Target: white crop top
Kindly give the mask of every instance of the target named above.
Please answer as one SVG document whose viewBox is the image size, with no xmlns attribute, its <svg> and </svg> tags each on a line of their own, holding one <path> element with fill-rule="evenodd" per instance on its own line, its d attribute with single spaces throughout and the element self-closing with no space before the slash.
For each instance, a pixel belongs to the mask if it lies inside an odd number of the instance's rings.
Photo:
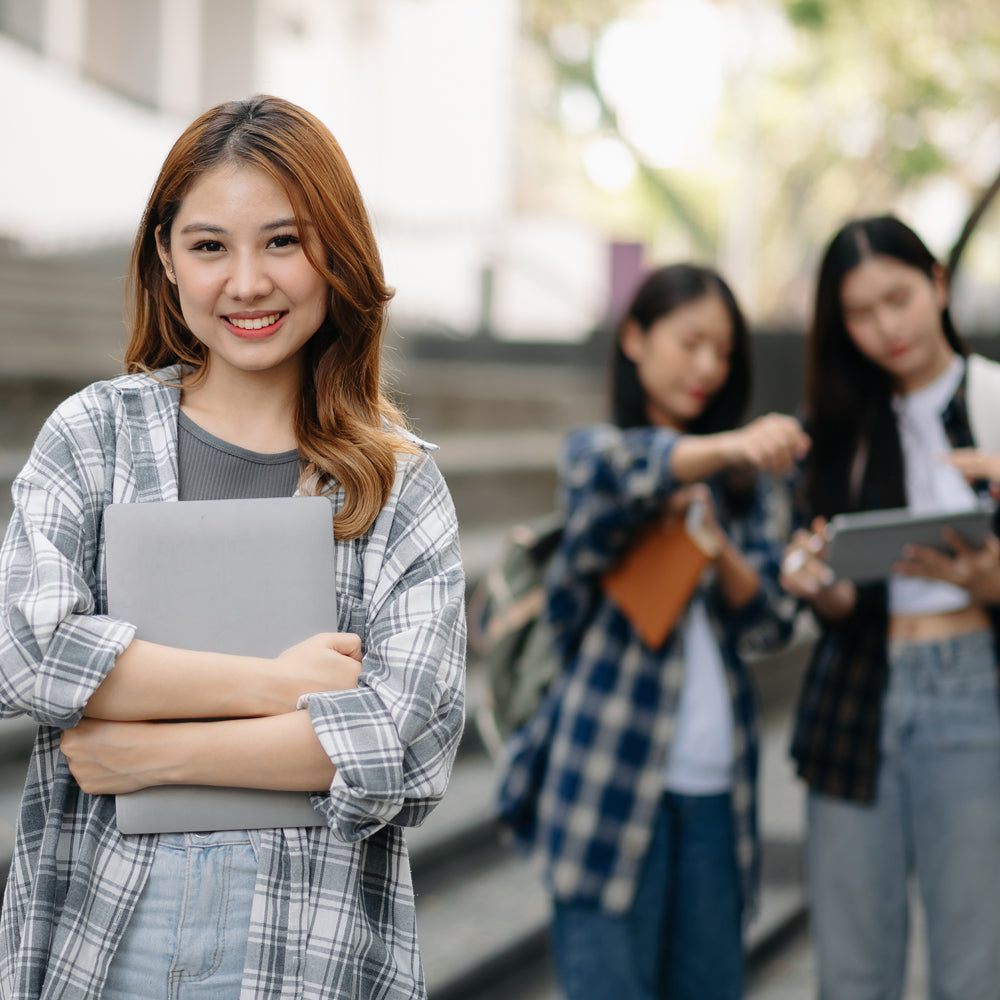
<svg viewBox="0 0 1000 1000">
<path fill-rule="evenodd" d="M 972 509 L 977 503 L 975 492 L 958 470 L 940 459 L 951 449 L 942 421 L 942 414 L 960 385 L 965 366 L 964 359 L 956 356 L 947 371 L 928 385 L 908 394 L 895 396 L 893 402 L 903 455 L 908 505 L 912 511 L 930 513 L 944 510 Z M 971 603 L 968 592 L 945 582 L 895 575 L 889 579 L 889 614 L 932 614 L 961 610 Z"/>
</svg>

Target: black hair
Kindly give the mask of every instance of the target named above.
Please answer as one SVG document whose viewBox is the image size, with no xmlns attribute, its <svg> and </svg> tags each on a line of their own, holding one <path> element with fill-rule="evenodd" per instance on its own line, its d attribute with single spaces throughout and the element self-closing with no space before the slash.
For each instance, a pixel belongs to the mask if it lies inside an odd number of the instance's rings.
<svg viewBox="0 0 1000 1000">
<path fill-rule="evenodd" d="M 727 377 L 700 414 L 687 425 L 685 432 L 695 434 L 709 434 L 733 429 L 742 421 L 751 393 L 751 363 L 748 325 L 731 289 L 717 271 L 691 263 L 678 263 L 657 268 L 648 274 L 636 292 L 619 326 L 612 353 L 611 378 L 611 399 L 612 421 L 622 429 L 650 426 L 646 393 L 640 381 L 635 363 L 622 350 L 622 337 L 627 324 L 635 321 L 645 334 L 660 320 L 681 306 L 707 296 L 716 296 L 722 303 L 730 317 L 732 341 Z M 753 495 L 756 475 L 747 468 L 733 468 L 721 475 L 722 498 L 731 514 L 738 515 L 744 512 Z"/>
<path fill-rule="evenodd" d="M 805 414 L 812 445 L 806 464 L 805 501 L 810 512 L 828 517 L 841 511 L 871 507 L 892 507 L 905 505 L 903 458 L 892 405 L 893 383 L 890 374 L 860 352 L 847 330 L 840 293 L 845 277 L 865 260 L 875 256 L 890 257 L 921 272 L 933 282 L 941 267 L 919 236 L 896 217 L 889 215 L 851 220 L 834 235 L 825 252 L 820 267 L 807 356 Z M 961 356 L 968 352 L 956 330 L 946 304 L 940 317 L 947 343 Z"/>
<path fill-rule="evenodd" d="M 718 297 L 728 312 L 732 328 L 732 350 L 727 378 L 700 414 L 686 429 L 692 433 L 711 433 L 732 429 L 741 421 L 748 402 L 751 388 L 748 326 L 731 290 L 715 270 L 689 263 L 679 263 L 658 268 L 647 275 L 635 294 L 620 324 L 613 348 L 611 371 L 611 406 L 613 423 L 624 429 L 649 425 L 646 394 L 639 379 L 635 363 L 622 350 L 622 334 L 629 321 L 636 322 L 645 334 L 658 321 L 683 305 L 709 295 Z"/>
</svg>

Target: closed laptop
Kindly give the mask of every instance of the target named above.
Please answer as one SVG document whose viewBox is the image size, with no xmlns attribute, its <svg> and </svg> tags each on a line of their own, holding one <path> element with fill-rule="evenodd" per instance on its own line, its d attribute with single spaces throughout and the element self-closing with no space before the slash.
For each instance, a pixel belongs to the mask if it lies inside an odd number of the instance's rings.
<svg viewBox="0 0 1000 1000">
<path fill-rule="evenodd" d="M 136 625 L 136 637 L 160 644 L 201 651 L 272 657 L 314 634 L 337 631 L 337 617 L 332 506 L 325 497 L 278 498 L 113 504 L 106 509 L 104 521 L 109 614 Z M 322 825 L 323 819 L 313 810 L 307 793 L 193 786 L 158 786 L 116 796 L 117 823 L 122 833 L 168 833 Z"/>
</svg>

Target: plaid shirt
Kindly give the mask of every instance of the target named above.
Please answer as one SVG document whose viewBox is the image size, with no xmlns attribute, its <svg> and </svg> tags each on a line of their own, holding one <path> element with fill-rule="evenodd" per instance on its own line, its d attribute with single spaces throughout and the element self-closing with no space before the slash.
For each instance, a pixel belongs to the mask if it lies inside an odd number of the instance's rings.
<svg viewBox="0 0 1000 1000">
<path fill-rule="evenodd" d="M 791 750 L 799 774 L 812 789 L 833 797 L 869 803 L 875 799 L 880 757 L 881 710 L 888 679 L 887 633 L 889 620 L 887 584 L 882 581 L 858 586 L 857 606 L 844 620 L 832 623 L 820 621 L 821 635 L 815 647 L 804 680 L 796 714 Z M 965 376 L 940 418 L 952 448 L 974 447 L 966 401 Z M 799 489 L 794 514 L 797 524 L 808 525 L 813 520 Z M 995 637 L 1000 636 L 1000 609 L 988 608 Z M 858 509 L 872 509 L 876 505 L 866 493 Z M 977 490 L 988 493 L 987 483 L 976 483 Z"/>
<path fill-rule="evenodd" d="M 464 723 L 464 586 L 454 509 L 445 484 L 429 456 L 401 456 L 391 496 L 366 536 L 335 545 L 340 630 L 361 634 L 365 660 L 358 689 L 313 695 L 308 708 L 315 730 L 338 771 L 328 792 L 312 798 L 327 827 L 264 831 L 241 998 L 336 998 L 400 1000 L 426 997 L 415 932 L 414 897 L 401 827 L 420 824 L 444 794 Z M 87 795 L 79 789 L 59 751 L 60 731 L 78 722 L 88 700 L 133 636 L 132 626 L 107 617 L 101 515 L 108 503 L 177 499 L 176 444 L 179 391 L 142 374 L 91 386 L 59 407 L 43 428 L 28 463 L 13 485 L 14 512 L 0 555 L 0 717 L 28 714 L 41 726 L 29 766 L 0 926 L 0 996 L 6 999 L 99 997 L 110 962 L 149 873 L 158 838 L 118 834 L 112 797 Z M 340 490 L 331 500 L 333 511 L 343 502 Z"/>
<path fill-rule="evenodd" d="M 651 651 L 601 590 L 598 577 L 622 557 L 638 533 L 660 515 L 667 495 L 680 485 L 671 474 L 671 453 L 678 435 L 658 427 L 624 430 L 602 426 L 575 432 L 567 441 L 562 472 L 567 521 L 563 543 L 549 577 L 549 610 L 564 668 L 533 719 L 512 738 L 500 792 L 501 813 L 516 835 L 540 857 L 552 892 L 558 899 L 595 903 L 610 913 L 625 913 L 631 904 L 664 789 L 665 770 L 684 673 L 684 656 L 677 630 L 661 650 Z M 776 586 L 783 534 L 773 492 L 761 476 L 748 505 L 738 516 L 727 507 L 718 483 L 712 484 L 719 521 L 761 576 L 761 588 L 749 605 L 736 612 L 724 606 L 711 573 L 701 587 L 723 657 L 734 719 L 733 803 L 737 859 L 742 873 L 745 907 L 752 905 L 759 876 L 759 849 L 756 821 L 757 744 L 753 694 L 736 642 L 752 633 L 757 642 L 769 644 L 789 636 L 791 608 Z"/>
</svg>

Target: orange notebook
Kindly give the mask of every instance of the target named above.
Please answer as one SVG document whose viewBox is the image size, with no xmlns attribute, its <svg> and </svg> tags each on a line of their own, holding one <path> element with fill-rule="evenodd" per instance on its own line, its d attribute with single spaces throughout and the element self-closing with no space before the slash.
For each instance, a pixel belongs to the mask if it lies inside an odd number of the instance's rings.
<svg viewBox="0 0 1000 1000">
<path fill-rule="evenodd" d="M 719 553 L 718 539 L 702 525 L 703 508 L 697 501 L 690 506 L 686 519 L 654 526 L 633 546 L 618 565 L 602 577 L 603 589 L 636 629 L 645 645 L 652 649 L 660 648 L 671 632 L 695 590 L 705 568 Z"/>
</svg>

